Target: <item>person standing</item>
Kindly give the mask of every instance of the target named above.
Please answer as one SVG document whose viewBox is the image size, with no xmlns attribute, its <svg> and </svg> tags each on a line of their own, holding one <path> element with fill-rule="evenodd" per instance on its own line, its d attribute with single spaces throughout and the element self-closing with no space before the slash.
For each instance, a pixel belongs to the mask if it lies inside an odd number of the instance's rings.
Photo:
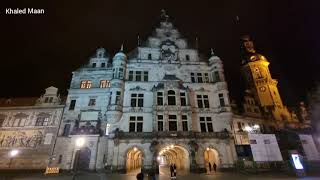
<svg viewBox="0 0 320 180">
<path fill-rule="evenodd" d="M 209 162 L 208 166 L 209 164 L 209 173 L 211 173 L 212 166 L 210 162 Z"/>
<path fill-rule="evenodd" d="M 174 179 L 176 179 L 177 171 L 176 165 L 174 163 L 173 167 L 174 171 Z"/>
<path fill-rule="evenodd" d="M 170 166 L 170 170 L 171 178 L 173 178 L 174 168 L 172 163 Z"/>
<path fill-rule="evenodd" d="M 214 162 L 213 167 L 214 171 L 216 172 L 217 166 Z"/>
</svg>

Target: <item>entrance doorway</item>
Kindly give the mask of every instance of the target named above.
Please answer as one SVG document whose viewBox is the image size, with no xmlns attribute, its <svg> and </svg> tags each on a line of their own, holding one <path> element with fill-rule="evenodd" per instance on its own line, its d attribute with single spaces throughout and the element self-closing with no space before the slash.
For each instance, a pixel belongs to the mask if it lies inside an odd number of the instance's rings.
<svg viewBox="0 0 320 180">
<path fill-rule="evenodd" d="M 74 170 L 89 170 L 90 159 L 91 157 L 91 152 L 90 148 L 86 147 L 85 148 L 81 148 L 81 149 L 76 151 L 74 163 Z"/>
<path fill-rule="evenodd" d="M 141 172 L 142 161 L 142 157 L 143 155 L 141 151 L 136 147 L 134 147 L 127 152 L 126 168 L 126 172 L 129 174 L 137 174 L 137 173 Z"/>
<path fill-rule="evenodd" d="M 204 157 L 205 165 L 207 172 L 210 172 L 209 164 L 210 162 L 211 168 L 211 172 L 215 171 L 213 167 L 215 163 L 217 168 L 219 167 L 220 159 L 219 161 L 219 156 L 217 150 L 216 150 L 212 148 L 206 148 L 206 150 L 204 152 Z"/>
<path fill-rule="evenodd" d="M 184 147 L 177 145 L 168 145 L 160 150 L 158 154 L 157 159 L 159 166 L 159 173 L 162 175 L 170 175 L 170 165 L 171 165 L 175 164 L 177 169 L 177 174 L 179 174 L 179 175 L 188 173 L 190 169 L 190 164 L 189 153 Z"/>
</svg>

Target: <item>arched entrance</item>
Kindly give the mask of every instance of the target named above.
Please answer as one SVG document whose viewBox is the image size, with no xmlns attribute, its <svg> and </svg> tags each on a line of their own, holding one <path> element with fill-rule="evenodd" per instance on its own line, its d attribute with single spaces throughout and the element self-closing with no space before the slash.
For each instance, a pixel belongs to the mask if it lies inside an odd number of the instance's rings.
<svg viewBox="0 0 320 180">
<path fill-rule="evenodd" d="M 137 148 L 138 147 L 134 147 L 130 149 L 129 149 L 127 153 L 126 162 L 126 172 L 129 173 L 137 174 L 137 173 L 141 172 L 142 161 L 143 155 L 142 151 Z"/>
<path fill-rule="evenodd" d="M 204 157 L 205 167 L 208 173 L 209 171 L 210 173 L 209 163 L 210 163 L 212 168 L 211 168 L 213 172 L 213 165 L 216 164 L 216 167 L 219 167 L 220 162 L 219 157 L 218 151 L 212 148 L 206 148 L 204 152 Z"/>
<path fill-rule="evenodd" d="M 90 159 L 91 157 L 91 152 L 90 148 L 86 147 L 82 148 L 76 151 L 74 165 L 74 169 L 77 170 L 89 170 Z"/>
<path fill-rule="evenodd" d="M 190 162 L 189 153 L 184 147 L 177 145 L 167 145 L 160 150 L 158 154 L 157 159 L 159 166 L 159 173 L 165 175 L 170 175 L 170 165 L 171 165 L 175 164 L 177 169 L 177 174 L 185 174 L 189 172 L 190 168 Z"/>
</svg>

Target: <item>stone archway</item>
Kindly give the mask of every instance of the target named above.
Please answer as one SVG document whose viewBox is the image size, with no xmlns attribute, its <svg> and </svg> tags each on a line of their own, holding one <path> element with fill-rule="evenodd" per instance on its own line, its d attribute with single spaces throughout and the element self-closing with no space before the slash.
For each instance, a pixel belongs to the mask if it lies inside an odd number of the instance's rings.
<svg viewBox="0 0 320 180">
<path fill-rule="evenodd" d="M 141 169 L 143 165 L 143 152 L 139 149 L 137 147 L 133 147 L 128 150 L 126 154 L 126 173 L 135 174 L 141 172 Z"/>
<path fill-rule="evenodd" d="M 206 148 L 204 151 L 204 163 L 206 164 L 204 164 L 207 171 L 208 172 L 210 171 L 209 164 L 210 162 L 212 169 L 213 172 L 213 165 L 216 164 L 216 167 L 219 167 L 220 163 L 219 154 L 217 150 L 213 148 Z"/>
<path fill-rule="evenodd" d="M 159 167 L 159 173 L 162 174 L 166 175 L 170 175 L 170 166 L 171 164 L 175 164 L 177 169 L 177 173 L 180 174 L 185 174 L 189 172 L 190 170 L 190 156 L 189 152 L 185 147 L 178 145 L 168 145 L 161 148 L 157 155 L 157 160 Z"/>
</svg>

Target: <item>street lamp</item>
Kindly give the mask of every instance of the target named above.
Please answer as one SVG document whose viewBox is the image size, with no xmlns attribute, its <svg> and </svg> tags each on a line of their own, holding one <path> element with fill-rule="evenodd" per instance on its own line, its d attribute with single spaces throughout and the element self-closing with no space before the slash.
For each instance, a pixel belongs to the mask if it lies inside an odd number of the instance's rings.
<svg viewBox="0 0 320 180">
<path fill-rule="evenodd" d="M 77 167 L 79 162 L 80 150 L 83 146 L 85 143 L 85 139 L 82 137 L 80 137 L 76 139 L 75 142 L 76 153 L 75 154 L 75 158 L 73 170 L 74 170 L 73 178 L 71 179 L 75 180 L 76 178 L 77 168 L 79 167 Z"/>
<path fill-rule="evenodd" d="M 19 154 L 19 151 L 15 149 L 11 150 L 9 153 L 10 158 L 9 167 L 10 170 L 11 166 L 11 165 L 14 158 L 16 156 Z"/>
</svg>

